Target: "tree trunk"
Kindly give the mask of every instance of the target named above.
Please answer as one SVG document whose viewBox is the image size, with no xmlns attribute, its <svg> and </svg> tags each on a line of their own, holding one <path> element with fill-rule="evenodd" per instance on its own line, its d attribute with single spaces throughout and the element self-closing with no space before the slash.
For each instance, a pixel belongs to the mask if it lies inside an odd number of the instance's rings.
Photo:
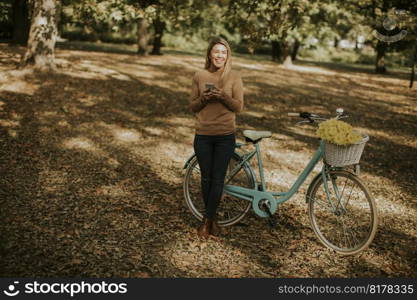
<svg viewBox="0 0 417 300">
<path fill-rule="evenodd" d="M 410 79 L 410 83 L 409 88 L 412 88 L 413 86 L 415 75 L 415 66 L 417 62 L 417 40 L 416 40 L 414 48 L 414 53 L 412 61 L 412 69 Z"/>
<path fill-rule="evenodd" d="M 338 48 L 339 44 L 339 39 L 335 37 L 334 40 L 334 48 Z"/>
<path fill-rule="evenodd" d="M 95 29 L 89 24 L 87 24 L 85 23 L 83 27 L 83 31 L 88 41 L 97 42 L 99 41 L 99 37 Z"/>
<path fill-rule="evenodd" d="M 63 15 L 63 13 L 62 9 L 63 5 L 60 0 L 57 3 L 56 11 L 56 15 L 57 33 L 57 37 L 60 38 L 61 38 L 64 31 L 64 23 L 62 19 Z"/>
<path fill-rule="evenodd" d="M 16 44 L 27 45 L 29 33 L 30 26 L 29 17 L 29 13 L 27 0 L 15 0 L 12 7 L 13 15 L 13 35 L 12 42 Z"/>
<path fill-rule="evenodd" d="M 279 42 L 277 41 L 271 41 L 272 49 L 272 60 L 275 61 L 280 62 L 281 60 L 281 55 L 282 55 L 281 51 L 281 47 Z"/>
<path fill-rule="evenodd" d="M 139 18 L 138 21 L 137 26 L 138 26 L 137 30 L 138 40 L 138 49 L 137 53 L 141 55 L 147 55 L 149 54 L 148 47 L 148 42 L 149 38 L 148 29 L 149 25 L 146 19 L 144 18 Z"/>
<path fill-rule="evenodd" d="M 255 50 L 253 46 L 249 46 L 248 45 L 247 50 L 250 55 L 253 55 Z"/>
<path fill-rule="evenodd" d="M 384 59 L 387 48 L 387 44 L 385 42 L 379 41 L 378 42 L 376 48 L 377 54 L 375 66 L 375 72 L 378 73 L 383 74 L 381 73 L 386 73 L 385 61 Z"/>
<path fill-rule="evenodd" d="M 153 48 L 151 54 L 154 55 L 162 55 L 161 50 L 162 44 L 162 40 L 163 32 L 165 27 L 165 23 L 162 21 L 161 20 L 159 16 L 155 19 L 153 23 L 155 32 L 153 44 Z"/>
<path fill-rule="evenodd" d="M 57 36 L 57 14 L 58 12 L 56 0 L 37 0 L 33 2 L 33 12 L 27 49 L 21 63 L 22 66 L 34 65 L 35 68 L 43 70 L 51 70 L 55 69 L 54 56 L 55 45 Z"/>
<path fill-rule="evenodd" d="M 288 42 L 284 41 L 283 43 L 282 41 L 282 50 L 283 56 L 282 54 L 283 59 L 283 63 L 284 67 L 288 67 L 292 66 L 292 60 L 291 55 L 290 46 Z"/>
<path fill-rule="evenodd" d="M 292 61 L 295 61 L 297 58 L 298 51 L 300 47 L 301 44 L 299 40 L 297 38 L 294 43 L 292 51 L 291 56 Z"/>
</svg>

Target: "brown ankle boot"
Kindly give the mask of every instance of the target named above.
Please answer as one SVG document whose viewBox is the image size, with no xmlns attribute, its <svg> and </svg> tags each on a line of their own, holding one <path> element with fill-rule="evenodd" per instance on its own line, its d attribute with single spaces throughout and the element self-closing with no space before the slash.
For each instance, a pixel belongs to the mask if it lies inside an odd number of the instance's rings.
<svg viewBox="0 0 417 300">
<path fill-rule="evenodd" d="M 200 226 L 197 231 L 198 236 L 203 238 L 207 238 L 209 237 L 212 221 L 212 220 L 205 217 L 204 216 L 202 224 Z"/>
<path fill-rule="evenodd" d="M 218 223 L 216 218 L 214 218 L 212 222 L 211 227 L 210 233 L 215 236 L 219 236 L 221 232 L 221 229 Z"/>
</svg>

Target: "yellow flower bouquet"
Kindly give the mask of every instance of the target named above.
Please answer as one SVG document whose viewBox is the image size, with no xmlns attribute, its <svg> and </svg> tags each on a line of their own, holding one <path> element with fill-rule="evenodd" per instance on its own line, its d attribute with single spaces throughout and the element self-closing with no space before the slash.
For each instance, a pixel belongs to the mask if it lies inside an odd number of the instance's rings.
<svg viewBox="0 0 417 300">
<path fill-rule="evenodd" d="M 318 129 L 316 133 L 319 137 L 327 142 L 341 146 L 345 146 L 350 145 L 357 143 L 362 140 L 362 136 L 355 132 L 353 130 L 352 126 L 346 122 L 334 119 L 330 119 L 320 124 Z"/>
<path fill-rule="evenodd" d="M 366 135 L 363 136 L 355 132 L 350 124 L 336 119 L 330 119 L 320 124 L 316 133 L 324 142 L 324 160 L 330 165 L 339 167 L 358 164 L 360 160 L 365 144 L 370 138 Z"/>
</svg>

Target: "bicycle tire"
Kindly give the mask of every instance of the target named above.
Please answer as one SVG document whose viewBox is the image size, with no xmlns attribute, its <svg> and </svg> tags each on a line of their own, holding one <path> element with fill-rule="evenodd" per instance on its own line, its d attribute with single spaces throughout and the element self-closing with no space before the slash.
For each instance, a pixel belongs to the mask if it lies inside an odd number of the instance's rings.
<svg viewBox="0 0 417 300">
<path fill-rule="evenodd" d="M 328 188 L 331 199 L 336 200 L 336 189 L 339 193 L 343 203 L 345 201 L 344 205 L 339 205 L 334 201 L 335 209 L 333 212 L 328 200 L 324 188 L 322 176 L 318 177 L 312 184 L 310 192 L 307 196 L 308 206 L 308 212 L 311 225 L 316 235 L 323 245 L 343 255 L 353 255 L 362 251 L 368 247 L 374 238 L 377 230 L 378 222 L 377 210 L 375 202 L 368 190 L 361 180 L 355 175 L 349 172 L 341 170 L 332 170 L 327 173 L 328 181 Z M 337 189 L 333 187 L 336 185 Z"/>
<path fill-rule="evenodd" d="M 184 196 L 186 204 L 194 217 L 201 221 L 203 218 L 204 209 L 205 209 L 201 192 L 201 177 L 198 168 L 198 162 L 195 156 L 190 162 L 186 170 L 183 184 Z M 230 226 L 237 223 L 244 217 L 253 204 L 249 201 L 224 194 L 224 196 L 220 201 L 217 211 L 217 220 L 220 226 Z M 240 171 L 236 173 L 232 179 L 228 181 L 228 184 L 241 186 L 249 188 L 255 188 L 256 182 L 253 172 L 249 165 L 245 163 Z M 241 157 L 235 153 L 231 159 L 226 176 L 226 178 L 234 164 L 241 162 Z M 233 208 L 234 206 L 238 209 Z M 235 210 L 234 212 L 230 210 Z"/>
</svg>

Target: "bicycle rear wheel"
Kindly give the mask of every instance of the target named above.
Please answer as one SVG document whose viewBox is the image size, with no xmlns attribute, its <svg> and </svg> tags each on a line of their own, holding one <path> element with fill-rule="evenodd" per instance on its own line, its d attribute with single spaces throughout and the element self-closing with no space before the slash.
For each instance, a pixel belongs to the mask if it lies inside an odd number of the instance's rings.
<svg viewBox="0 0 417 300">
<path fill-rule="evenodd" d="M 307 195 L 309 216 L 312 227 L 319 240 L 327 247 L 332 249 L 341 254 L 348 255 L 353 255 L 365 249 L 372 241 L 376 233 L 377 227 L 377 212 L 374 200 L 364 185 L 358 177 L 346 171 L 330 171 L 327 175 L 327 185 L 330 198 L 328 198 L 324 187 L 323 180 L 321 176 L 314 182 L 309 195 Z"/>
<path fill-rule="evenodd" d="M 197 158 L 194 157 L 187 168 L 183 185 L 185 201 L 188 207 L 196 218 L 201 221 L 205 210 L 205 207 L 201 191 L 201 176 Z M 217 209 L 217 220 L 220 226 L 230 226 L 240 221 L 251 208 L 252 202 L 224 194 Z M 242 168 L 231 178 L 229 178 L 231 173 L 241 160 L 238 154 L 234 154 L 229 164 L 225 180 L 227 184 L 250 188 L 255 188 L 256 182 L 252 171 L 248 165 L 244 164 Z"/>
</svg>

